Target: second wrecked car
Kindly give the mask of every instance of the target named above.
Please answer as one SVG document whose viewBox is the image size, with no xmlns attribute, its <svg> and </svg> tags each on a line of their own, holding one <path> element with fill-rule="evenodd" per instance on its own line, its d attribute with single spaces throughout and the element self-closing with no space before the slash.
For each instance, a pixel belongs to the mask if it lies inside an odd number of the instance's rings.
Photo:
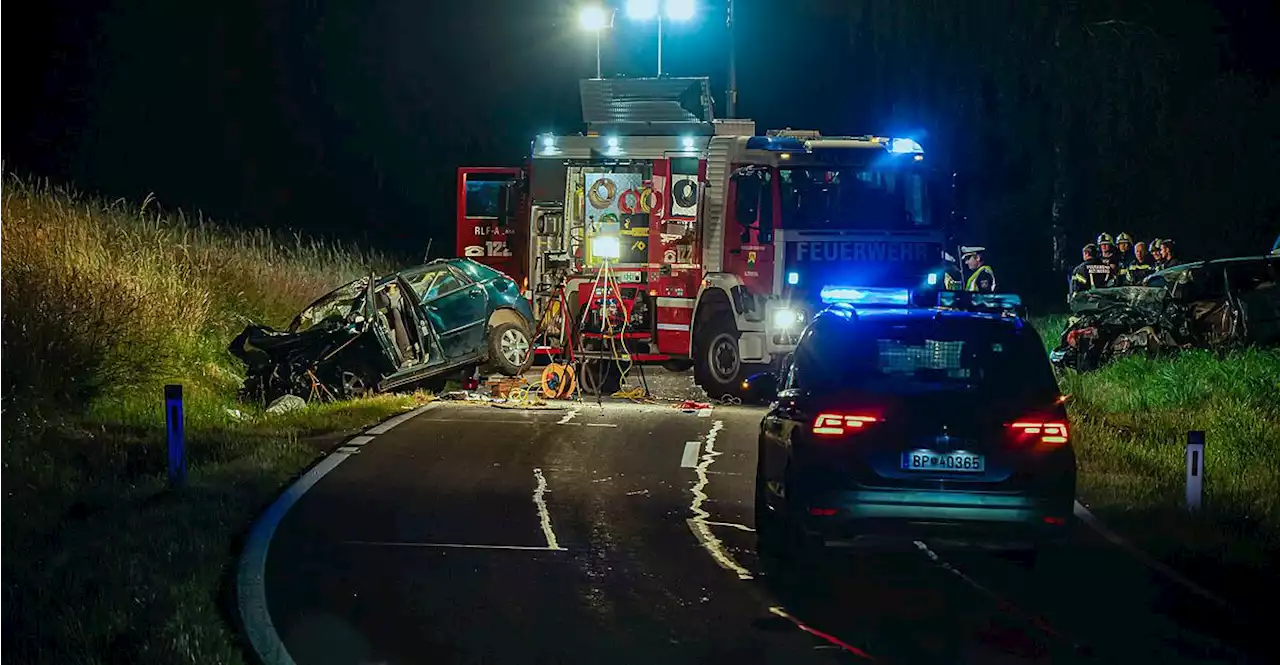
<svg viewBox="0 0 1280 665">
<path fill-rule="evenodd" d="M 486 364 L 511 377 L 522 373 L 532 362 L 533 316 L 529 302 L 521 294 L 517 284 L 501 272 L 467 259 L 442 259 L 387 275 L 357 279 L 324 295 L 299 313 L 284 332 L 260 325 L 250 325 L 230 344 L 230 351 L 246 364 L 245 397 L 266 402 L 290 393 L 305 398 L 345 398 L 439 382 L 449 375 Z"/>
<path fill-rule="evenodd" d="M 1202 348 L 1216 349 L 1250 345 L 1269 346 L 1280 344 L 1280 291 L 1276 285 L 1280 272 L 1280 256 L 1262 256 L 1221 259 L 1180 265 L 1151 275 L 1142 285 L 1096 289 L 1078 294 L 1071 301 L 1072 319 L 1050 357 L 1055 366 L 1088 371 L 1121 356 L 1136 354 L 1154 355 L 1179 349 Z"/>
</svg>

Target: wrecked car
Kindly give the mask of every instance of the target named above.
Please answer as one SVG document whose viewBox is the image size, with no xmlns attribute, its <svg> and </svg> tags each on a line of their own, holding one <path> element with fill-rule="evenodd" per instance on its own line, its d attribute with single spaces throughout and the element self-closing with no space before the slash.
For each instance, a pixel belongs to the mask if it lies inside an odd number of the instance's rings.
<svg viewBox="0 0 1280 665">
<path fill-rule="evenodd" d="M 1088 371 L 1119 357 L 1136 354 L 1152 356 L 1182 349 L 1227 349 L 1248 346 L 1274 346 L 1280 344 L 1280 291 L 1276 288 L 1280 271 L 1280 256 L 1260 256 L 1222 259 L 1183 264 L 1152 274 L 1141 285 L 1095 289 L 1077 294 L 1071 301 L 1072 318 L 1049 357 L 1056 367 Z"/>
<path fill-rule="evenodd" d="M 249 325 L 233 341 L 228 349 L 248 367 L 242 396 L 264 404 L 289 393 L 307 399 L 343 399 L 373 393 L 442 383 L 448 376 L 485 365 L 511 377 L 521 374 L 532 362 L 533 315 L 529 301 L 523 297 L 517 284 L 505 274 L 468 259 L 442 259 L 384 276 L 360 278 L 329 292 L 307 307 L 282 331 L 259 325 Z"/>
</svg>

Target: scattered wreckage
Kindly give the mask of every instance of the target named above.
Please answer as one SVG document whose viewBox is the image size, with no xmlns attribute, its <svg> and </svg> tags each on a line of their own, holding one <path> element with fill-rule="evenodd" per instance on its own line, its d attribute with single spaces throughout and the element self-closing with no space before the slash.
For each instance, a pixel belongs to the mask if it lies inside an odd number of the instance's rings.
<svg viewBox="0 0 1280 665">
<path fill-rule="evenodd" d="M 308 399 L 341 399 L 444 382 L 447 377 L 484 365 L 510 376 L 520 375 L 532 362 L 533 317 L 529 301 L 523 297 L 517 284 L 503 273 L 468 259 L 442 259 L 380 277 L 362 277 L 323 295 L 297 315 L 284 332 L 260 325 L 249 325 L 233 341 L 228 349 L 245 363 L 248 370 L 241 396 L 265 404 L 288 394 Z"/>
<path fill-rule="evenodd" d="M 1280 255 L 1211 260 L 1174 266 L 1149 276 L 1142 285 L 1095 289 L 1077 294 L 1071 302 L 1072 317 L 1050 357 L 1055 366 L 1086 372 L 1117 358 L 1137 354 L 1152 356 L 1184 349 L 1228 349 L 1249 346 L 1280 346 Z"/>
</svg>

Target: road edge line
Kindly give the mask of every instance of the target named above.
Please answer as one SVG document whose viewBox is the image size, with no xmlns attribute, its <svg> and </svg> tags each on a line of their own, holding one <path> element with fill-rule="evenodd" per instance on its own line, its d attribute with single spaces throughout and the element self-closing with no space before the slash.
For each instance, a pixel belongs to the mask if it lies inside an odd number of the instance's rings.
<svg viewBox="0 0 1280 665">
<path fill-rule="evenodd" d="M 1234 613 L 1236 610 L 1230 603 L 1191 580 L 1181 573 L 1166 564 L 1157 560 L 1105 526 L 1100 519 L 1079 501 L 1075 500 L 1073 512 L 1075 516 L 1099 534 L 1106 540 L 1132 556 L 1144 565 L 1167 577 L 1196 594 Z"/>
<path fill-rule="evenodd" d="M 320 480 L 354 454 L 335 450 L 322 458 L 285 489 L 267 509 L 252 524 L 237 564 L 236 591 L 238 612 L 242 628 L 254 653 L 259 661 L 267 665 L 295 665 L 272 622 L 267 603 L 265 582 L 266 564 L 270 542 L 277 528 L 293 505 Z M 400 419 L 397 425 L 439 405 L 439 402 L 432 402 L 407 413 L 397 415 L 387 420 Z"/>
</svg>

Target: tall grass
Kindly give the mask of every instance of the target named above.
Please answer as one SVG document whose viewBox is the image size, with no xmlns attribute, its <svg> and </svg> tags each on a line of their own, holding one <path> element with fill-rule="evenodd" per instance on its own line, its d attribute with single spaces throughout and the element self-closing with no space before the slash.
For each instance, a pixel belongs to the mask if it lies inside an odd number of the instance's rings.
<svg viewBox="0 0 1280 665">
<path fill-rule="evenodd" d="M 282 325 L 314 297 L 369 270 L 386 271 L 393 264 L 387 256 L 295 235 L 281 236 L 264 231 L 230 232 L 204 220 L 159 214 L 154 203 L 103 202 L 65 190 L 11 178 L 6 182 L 3 205 L 3 386 L 7 411 L 27 414 L 82 413 L 99 409 L 119 413 L 118 401 L 178 380 L 194 389 L 197 405 L 211 392 L 224 397 L 236 384 L 238 365 L 223 349 L 236 331 L 250 320 Z"/>
<path fill-rule="evenodd" d="M 275 417 L 234 401 L 243 368 L 225 347 L 249 320 L 280 326 L 315 297 L 356 276 L 393 267 L 390 257 L 300 236 L 229 230 L 199 218 L 162 214 L 153 202 L 108 202 L 12 177 L 4 182 L 2 220 L 2 378 L 4 421 L 4 614 L 6 658 L 16 662 L 103 663 L 241 662 L 241 652 L 226 616 L 225 579 L 236 551 L 234 540 L 275 492 L 324 448 L 313 436 L 359 428 L 413 404 L 413 398 L 385 397 L 346 404 L 310 405 L 304 410 Z M 162 386 L 168 382 L 184 384 L 190 484 L 182 493 L 166 492 Z"/>
<path fill-rule="evenodd" d="M 1228 562 L 1257 569 L 1280 554 L 1280 349 L 1250 349 L 1223 354 L 1207 351 L 1188 351 L 1162 358 L 1126 357 L 1087 374 L 1068 370 L 1059 375 L 1063 392 L 1072 396 L 1068 401 L 1080 468 L 1081 495 L 1105 518 L 1124 526 L 1153 551 L 1170 559 Z M 1185 472 L 1185 444 L 1189 430 L 1206 432 L 1204 511 L 1189 515 L 1184 506 Z M 1066 317 L 1056 317 L 1036 322 L 1048 347 L 1056 346 Z"/>
</svg>

